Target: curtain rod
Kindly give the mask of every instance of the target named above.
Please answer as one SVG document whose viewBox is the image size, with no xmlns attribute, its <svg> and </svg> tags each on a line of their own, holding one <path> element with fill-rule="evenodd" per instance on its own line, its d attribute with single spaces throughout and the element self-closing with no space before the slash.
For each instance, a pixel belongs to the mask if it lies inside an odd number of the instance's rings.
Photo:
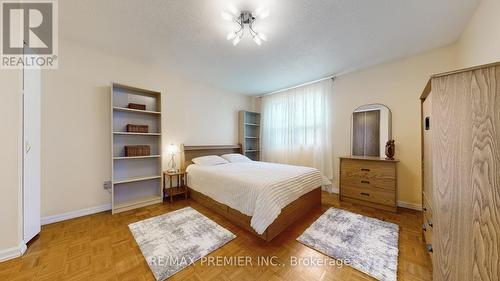
<svg viewBox="0 0 500 281">
<path fill-rule="evenodd" d="M 260 95 L 257 97 L 259 98 L 270 95 L 282 92 L 296 88 L 300 87 L 305 86 L 319 82 L 329 79 L 331 79 L 334 81 L 336 78 L 336 76 L 332 75 L 325 77 L 312 81 L 308 82 L 298 85 L 275 91 L 268 93 Z"/>
</svg>

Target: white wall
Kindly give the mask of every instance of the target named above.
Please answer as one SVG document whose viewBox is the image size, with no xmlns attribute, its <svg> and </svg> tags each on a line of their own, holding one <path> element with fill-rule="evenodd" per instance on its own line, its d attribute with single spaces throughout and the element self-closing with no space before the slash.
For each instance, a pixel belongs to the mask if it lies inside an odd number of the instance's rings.
<svg viewBox="0 0 500 281">
<path fill-rule="evenodd" d="M 472 18 L 457 44 L 458 45 L 460 61 L 460 67 L 468 67 L 500 61 L 500 0 L 482 0 L 482 1 Z"/>
<path fill-rule="evenodd" d="M 252 108 L 250 98 L 198 83 L 195 78 L 185 79 L 151 66 L 131 61 L 66 41 L 61 40 L 59 46 L 60 54 L 59 69 L 54 71 L 44 71 L 43 78 L 42 120 L 42 217 L 98 206 L 110 203 L 110 194 L 102 188 L 103 181 L 110 180 L 110 83 L 115 82 L 162 92 L 162 97 L 164 144 L 172 143 L 201 144 L 237 144 L 237 110 Z"/>
</svg>

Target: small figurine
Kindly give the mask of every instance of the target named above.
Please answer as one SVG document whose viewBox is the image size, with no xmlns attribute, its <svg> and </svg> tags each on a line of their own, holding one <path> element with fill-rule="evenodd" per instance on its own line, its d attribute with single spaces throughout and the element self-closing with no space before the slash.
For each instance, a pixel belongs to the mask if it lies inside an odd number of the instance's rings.
<svg viewBox="0 0 500 281">
<path fill-rule="evenodd" d="M 388 140 L 385 147 L 386 160 L 394 160 L 395 148 L 395 141 L 393 140 Z"/>
</svg>

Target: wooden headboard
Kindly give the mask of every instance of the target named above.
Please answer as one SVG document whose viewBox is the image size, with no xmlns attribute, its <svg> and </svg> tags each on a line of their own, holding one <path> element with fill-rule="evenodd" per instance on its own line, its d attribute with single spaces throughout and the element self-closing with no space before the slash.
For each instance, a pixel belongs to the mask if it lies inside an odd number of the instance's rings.
<svg viewBox="0 0 500 281">
<path fill-rule="evenodd" d="M 241 153 L 241 145 L 207 145 L 193 146 L 181 145 L 181 169 L 185 170 L 188 165 L 192 164 L 192 159 L 198 157 L 202 156 L 215 155 L 221 155 L 231 153 Z"/>
</svg>

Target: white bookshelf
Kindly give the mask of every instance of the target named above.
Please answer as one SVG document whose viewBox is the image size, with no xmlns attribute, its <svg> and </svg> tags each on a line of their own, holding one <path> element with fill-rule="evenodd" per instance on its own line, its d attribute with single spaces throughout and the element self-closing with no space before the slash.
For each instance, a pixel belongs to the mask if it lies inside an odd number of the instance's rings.
<svg viewBox="0 0 500 281">
<path fill-rule="evenodd" d="M 161 93 L 128 86 L 120 84 L 113 83 L 111 89 L 111 139 L 112 209 L 113 214 L 145 206 L 163 202 L 162 185 L 161 116 Z M 151 154 L 147 156 L 137 156 L 129 157 L 125 156 L 125 145 L 149 145 L 151 149 Z M 149 129 L 148 133 L 134 133 L 126 131 L 126 124 L 148 125 Z M 128 109 L 128 103 L 146 104 L 146 110 Z"/>
<path fill-rule="evenodd" d="M 260 161 L 260 113 L 245 111 L 239 111 L 239 141 L 242 146 L 242 153 L 248 157 L 253 160 Z"/>
</svg>

